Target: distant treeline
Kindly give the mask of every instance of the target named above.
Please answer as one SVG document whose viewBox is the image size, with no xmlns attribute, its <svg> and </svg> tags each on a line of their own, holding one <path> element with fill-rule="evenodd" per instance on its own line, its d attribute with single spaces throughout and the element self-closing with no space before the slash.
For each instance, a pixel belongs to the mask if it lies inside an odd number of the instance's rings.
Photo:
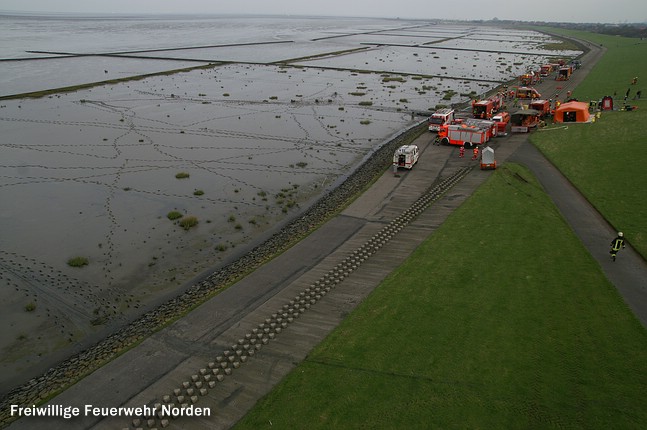
<svg viewBox="0 0 647 430">
<path fill-rule="evenodd" d="M 609 35 L 614 35 L 633 38 L 647 39 L 647 23 L 604 24 L 602 23 L 576 23 L 554 22 L 525 22 L 501 20 L 495 18 L 491 21 L 500 24 L 504 23 L 516 25 L 526 24 L 546 26 L 585 31 Z"/>
<path fill-rule="evenodd" d="M 579 23 L 547 23 L 548 25 L 556 27 L 581 30 L 596 33 L 634 38 L 641 38 L 639 39 L 647 38 L 647 24 L 601 24 Z"/>
</svg>

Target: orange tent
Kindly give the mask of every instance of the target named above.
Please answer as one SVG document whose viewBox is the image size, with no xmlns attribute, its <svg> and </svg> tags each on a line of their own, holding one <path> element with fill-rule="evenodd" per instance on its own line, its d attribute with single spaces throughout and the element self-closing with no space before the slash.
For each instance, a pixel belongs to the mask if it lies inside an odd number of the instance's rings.
<svg viewBox="0 0 647 430">
<path fill-rule="evenodd" d="M 559 122 L 589 122 L 590 118 L 589 108 L 589 104 L 583 102 L 574 101 L 562 104 L 554 111 L 554 121 Z"/>
</svg>

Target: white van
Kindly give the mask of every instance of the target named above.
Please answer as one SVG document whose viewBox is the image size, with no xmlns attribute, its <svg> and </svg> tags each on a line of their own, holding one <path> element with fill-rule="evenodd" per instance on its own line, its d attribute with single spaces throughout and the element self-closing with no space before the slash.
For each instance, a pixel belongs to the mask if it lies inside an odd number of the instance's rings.
<svg viewBox="0 0 647 430">
<path fill-rule="evenodd" d="M 411 169 L 418 160 L 419 156 L 419 148 L 415 145 L 403 145 L 395 151 L 393 159 L 393 166 L 396 168 L 402 167 L 407 169 Z"/>
</svg>

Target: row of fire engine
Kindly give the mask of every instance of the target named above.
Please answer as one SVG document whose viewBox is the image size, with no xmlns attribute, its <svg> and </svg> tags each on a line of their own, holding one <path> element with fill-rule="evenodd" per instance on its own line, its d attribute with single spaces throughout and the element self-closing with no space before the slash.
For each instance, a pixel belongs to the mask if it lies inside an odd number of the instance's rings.
<svg viewBox="0 0 647 430">
<path fill-rule="evenodd" d="M 539 125 L 542 120 L 551 113 L 551 101 L 542 99 L 540 93 L 534 88 L 530 86 L 516 86 L 482 99 L 472 100 L 472 119 L 459 119 L 455 117 L 455 110 L 448 108 L 440 109 L 430 116 L 428 125 L 429 131 L 438 133 L 436 143 L 452 145 L 479 145 L 487 142 L 491 137 L 506 135 L 508 131 L 515 132 L 527 132 Z M 542 66 L 541 71 L 522 75 L 521 84 L 531 84 L 539 81 L 541 76 L 547 76 L 555 70 L 567 69 L 572 71 L 577 61 L 567 66 L 561 62 Z M 516 99 L 529 102 L 524 109 L 511 113 L 505 111 L 505 102 L 509 99 Z M 569 71 L 566 80 L 571 75 Z"/>
<path fill-rule="evenodd" d="M 526 95 L 519 98 L 529 98 L 529 102 L 525 109 L 510 113 L 504 110 L 504 97 L 498 94 L 483 100 L 475 100 L 472 104 L 472 118 L 457 118 L 453 109 L 449 108 L 440 109 L 432 114 L 429 119 L 428 128 L 430 132 L 437 132 L 436 143 L 440 144 L 466 146 L 481 145 L 489 141 L 492 137 L 505 135 L 509 132 L 527 132 L 538 125 L 545 117 L 551 113 L 551 101 L 540 99 L 541 95 L 533 89 L 521 87 L 516 89 Z"/>
<path fill-rule="evenodd" d="M 480 109 L 485 103 L 473 103 L 473 118 L 456 118 L 454 110 L 449 108 L 438 110 L 430 116 L 428 126 L 429 131 L 436 132 L 436 143 L 447 145 L 480 145 L 487 142 L 493 137 L 507 135 L 509 131 L 514 133 L 526 132 L 535 127 L 551 113 L 551 104 L 549 100 L 537 99 L 530 100 L 527 108 L 511 113 L 504 110 L 501 104 L 492 103 L 492 99 L 488 99 L 487 110 L 484 111 Z"/>
<path fill-rule="evenodd" d="M 485 99 L 477 99 L 472 101 L 472 118 L 457 118 L 454 109 L 450 108 L 439 109 L 430 116 L 428 122 L 428 131 L 438 133 L 435 140 L 436 144 L 461 146 L 461 152 L 466 147 L 472 147 L 478 152 L 478 145 L 484 145 L 494 137 L 507 135 L 508 131 L 515 132 L 527 132 L 538 125 L 547 115 L 551 114 L 551 101 L 541 99 L 541 95 L 532 85 L 540 83 L 543 78 L 557 70 L 556 80 L 568 80 L 574 68 L 579 67 L 579 62 L 574 62 L 567 66 L 564 61 L 558 63 L 543 65 L 539 71 L 523 74 L 520 78 L 520 86 L 516 86 L 490 96 Z M 406 145 L 399 148 L 394 155 L 393 165 L 396 170 L 400 167 L 410 169 L 417 163 L 419 154 L 417 146 L 413 145 Z M 504 110 L 507 99 L 529 100 L 529 104 L 522 109 L 511 114 Z M 482 157 L 481 164 L 482 169 L 496 168 L 492 148 L 486 147 L 488 157 Z"/>
<path fill-rule="evenodd" d="M 570 77 L 574 70 L 578 69 L 581 65 L 580 60 L 573 60 L 570 64 L 566 64 L 565 60 L 561 60 L 556 63 L 551 63 L 542 65 L 539 71 L 539 76 L 541 81 L 541 78 L 550 76 L 555 71 L 555 80 L 561 81 L 570 79 Z M 523 74 L 521 78 L 523 82 Z"/>
<path fill-rule="evenodd" d="M 530 71 L 520 76 L 519 79 L 520 85 L 525 86 L 532 86 L 542 82 L 543 78 L 550 77 L 555 71 L 555 80 L 569 80 L 573 71 L 581 66 L 580 60 L 574 60 L 568 65 L 564 60 L 560 60 L 555 63 L 548 63 L 541 66 L 539 70 L 535 71 Z"/>
<path fill-rule="evenodd" d="M 485 99 L 472 101 L 472 118 L 462 119 L 456 118 L 454 109 L 448 108 L 441 109 L 433 113 L 429 118 L 428 127 L 429 131 L 438 133 L 438 140 L 444 143 L 461 145 L 460 140 L 449 137 L 449 142 L 443 140 L 449 131 L 460 129 L 463 133 L 467 129 L 471 130 L 476 134 L 466 142 L 481 144 L 488 141 L 491 137 L 506 134 L 511 115 L 504 110 L 504 97 L 500 94 L 496 94 Z M 548 101 L 532 98 L 528 109 L 537 109 L 541 116 L 549 113 L 550 105 Z M 535 90 L 531 89 L 533 95 L 540 96 Z M 526 91 L 524 87 L 517 90 Z"/>
<path fill-rule="evenodd" d="M 536 127 L 552 112 L 551 101 L 542 99 L 540 94 L 532 85 L 541 82 L 542 78 L 549 76 L 556 71 L 556 80 L 567 80 L 575 68 L 579 67 L 579 62 L 574 62 L 568 65 L 561 61 L 559 63 L 543 65 L 539 71 L 524 74 L 520 78 L 520 86 L 516 86 L 483 99 L 472 100 L 472 118 L 457 118 L 454 109 L 448 108 L 439 109 L 429 117 L 428 127 L 429 131 L 438 133 L 435 140 L 436 144 L 449 145 L 455 145 L 463 147 L 475 147 L 486 144 L 495 136 L 506 136 L 508 132 L 527 132 Z M 517 99 L 528 102 L 523 109 L 510 113 L 505 110 L 505 102 L 510 99 Z M 482 164 L 482 168 L 492 168 L 496 165 L 493 160 L 491 164 Z"/>
</svg>

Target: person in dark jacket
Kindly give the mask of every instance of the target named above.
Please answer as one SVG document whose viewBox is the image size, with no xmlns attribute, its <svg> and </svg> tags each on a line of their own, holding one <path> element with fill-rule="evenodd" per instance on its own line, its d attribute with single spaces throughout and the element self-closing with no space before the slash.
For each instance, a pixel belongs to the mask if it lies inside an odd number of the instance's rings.
<svg viewBox="0 0 647 430">
<path fill-rule="evenodd" d="M 623 233 L 619 231 L 617 237 L 612 240 L 611 244 L 611 248 L 610 252 L 612 260 L 614 261 L 616 260 L 616 256 L 619 250 L 626 247 Z"/>
</svg>

